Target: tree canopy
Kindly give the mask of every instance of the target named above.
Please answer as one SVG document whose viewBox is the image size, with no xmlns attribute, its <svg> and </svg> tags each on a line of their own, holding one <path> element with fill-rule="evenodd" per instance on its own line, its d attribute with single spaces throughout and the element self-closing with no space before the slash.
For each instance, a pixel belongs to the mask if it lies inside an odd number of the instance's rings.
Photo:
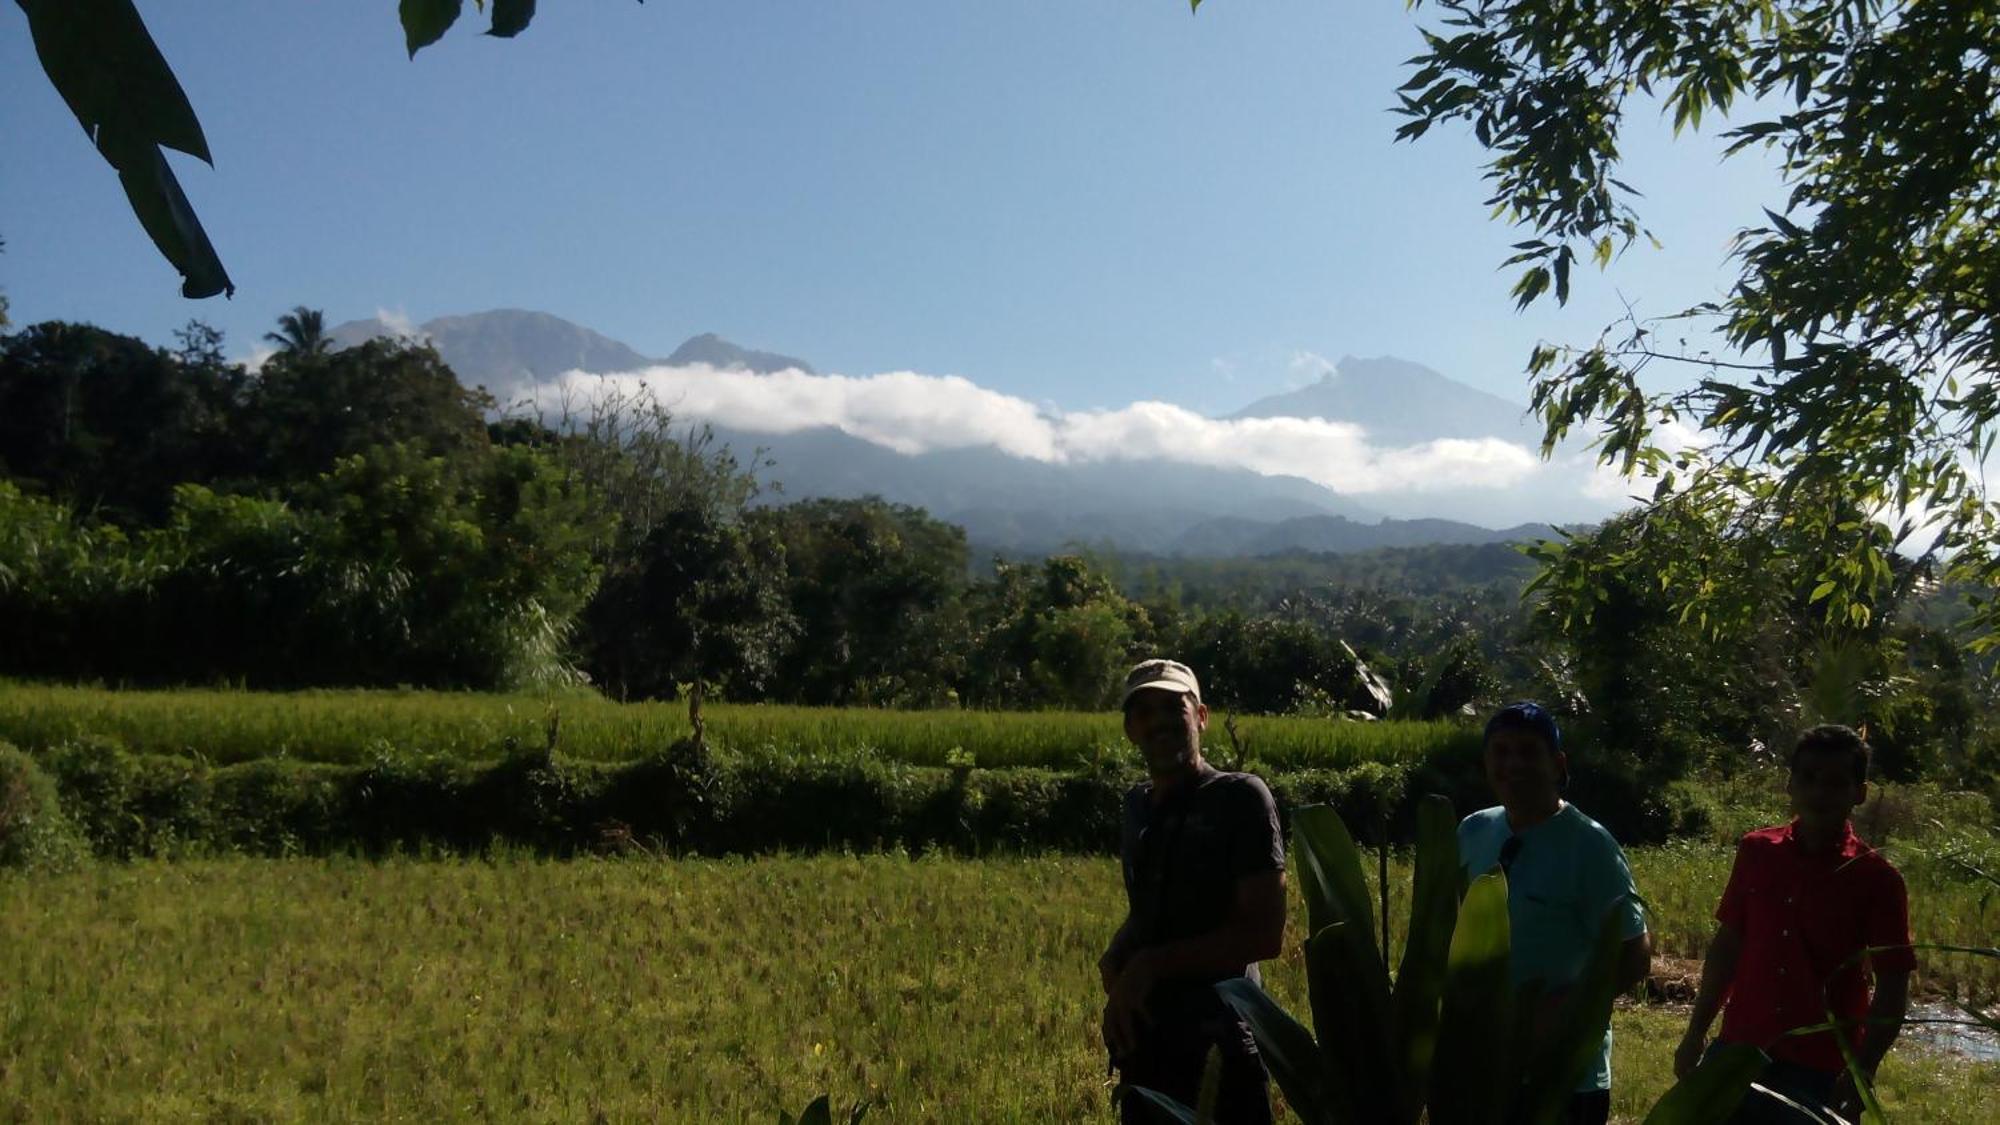
<svg viewBox="0 0 2000 1125">
<path fill-rule="evenodd" d="M 1802 567 L 1831 628 L 1865 628 L 1881 603 L 1899 596 L 1897 555 L 1940 559 L 1975 592 L 1971 639 L 1979 647 L 2000 643 L 1995 517 L 1981 474 L 2000 411 L 1995 375 L 2000 251 L 2000 11 L 1971 0 L 1440 0 L 1444 30 L 1429 33 L 1400 95 L 1401 137 L 1414 139 L 1442 122 L 1465 123 L 1491 155 L 1485 174 L 1496 213 L 1529 232 L 1513 254 L 1515 301 L 1568 300 L 1578 259 L 1603 266 L 1645 234 L 1637 190 L 1619 180 L 1621 139 L 1630 114 L 1658 109 L 1681 131 L 1725 118 L 1729 155 L 1770 151 L 1790 192 L 1779 208 L 1748 212 L 1733 252 L 1738 274 L 1727 299 L 1695 305 L 1667 319 L 1694 322 L 1723 341 L 1723 354 L 1683 354 L 1661 344 L 1659 322 L 1627 322 L 1588 346 L 1538 345 L 1528 363 L 1549 449 L 1575 427 L 1599 425 L 1604 460 L 1658 478 L 1648 511 L 1665 530 L 1700 517 L 1719 537 L 1704 551 L 1668 549 L 1682 538 L 1643 520 L 1630 540 L 1684 615 L 1718 625 L 1758 612 L 1756 586 L 1727 580 L 1736 544 L 1779 541 Z M 1650 364 L 1695 362 L 1700 376 L 1686 389 L 1649 389 Z M 1600 585 L 1590 564 L 1552 571 L 1586 597 Z M 1693 445 L 1668 439 L 1676 423 L 1698 428 Z"/>
</svg>

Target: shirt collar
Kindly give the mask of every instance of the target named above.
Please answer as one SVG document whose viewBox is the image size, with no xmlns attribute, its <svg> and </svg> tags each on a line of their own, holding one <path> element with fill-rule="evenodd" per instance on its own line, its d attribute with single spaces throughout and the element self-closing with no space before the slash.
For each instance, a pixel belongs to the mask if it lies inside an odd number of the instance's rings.
<svg viewBox="0 0 2000 1125">
<path fill-rule="evenodd" d="M 1843 823 L 1841 838 L 1836 847 L 1836 855 L 1842 859 L 1852 859 L 1871 849 L 1861 841 L 1854 831 L 1852 821 L 1848 820 Z M 1783 837 L 1786 843 L 1798 846 L 1797 832 L 1799 821 L 1795 816 L 1785 827 Z"/>
</svg>

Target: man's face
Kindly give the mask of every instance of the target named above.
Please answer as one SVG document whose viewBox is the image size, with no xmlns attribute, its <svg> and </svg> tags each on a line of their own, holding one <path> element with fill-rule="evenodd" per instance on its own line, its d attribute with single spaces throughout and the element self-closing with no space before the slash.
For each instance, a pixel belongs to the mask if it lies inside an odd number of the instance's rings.
<svg viewBox="0 0 2000 1125">
<path fill-rule="evenodd" d="M 1200 736 L 1206 726 L 1207 710 L 1189 694 L 1149 687 L 1133 695 L 1126 705 L 1124 726 L 1127 736 L 1139 749 L 1150 773 L 1156 776 L 1174 773 L 1191 766 L 1199 752 Z"/>
<path fill-rule="evenodd" d="M 1798 755 L 1792 767 L 1787 787 L 1794 813 L 1804 822 L 1816 826 L 1841 824 L 1846 821 L 1854 808 L 1866 799 L 1866 784 L 1854 781 L 1852 754 L 1844 750 L 1808 751 Z"/>
<path fill-rule="evenodd" d="M 1484 762 L 1489 782 L 1502 804 L 1509 807 L 1537 807 L 1551 803 L 1560 797 L 1560 782 L 1566 763 L 1564 756 L 1551 748 L 1540 734 L 1520 729 L 1503 729 L 1494 732 L 1485 742 Z"/>
</svg>

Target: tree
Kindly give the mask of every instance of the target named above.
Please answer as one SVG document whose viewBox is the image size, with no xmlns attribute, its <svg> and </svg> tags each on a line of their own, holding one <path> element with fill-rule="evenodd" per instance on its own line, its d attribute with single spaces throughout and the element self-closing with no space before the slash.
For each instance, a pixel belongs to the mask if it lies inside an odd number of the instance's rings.
<svg viewBox="0 0 2000 1125">
<path fill-rule="evenodd" d="M 674 698 L 682 688 L 714 685 L 726 696 L 758 698 L 795 629 L 786 602 L 784 550 L 776 535 L 710 505 L 690 503 L 660 514 L 640 541 L 620 550 L 583 618 L 582 645 L 585 670 L 604 690 L 618 698 Z"/>
<path fill-rule="evenodd" d="M 130 0 L 16 0 L 27 16 L 37 54 L 46 74 L 97 149 L 115 169 L 134 212 L 160 252 L 184 276 L 183 295 L 194 299 L 234 293 L 234 286 L 163 154 L 169 148 L 214 164 L 202 128 L 184 92 Z M 399 12 L 410 57 L 442 37 L 462 14 L 462 0 L 401 0 Z M 525 30 L 535 14 L 535 0 L 493 0 L 488 35 L 508 39 Z"/>
<path fill-rule="evenodd" d="M 210 482 L 238 471 L 243 463 L 235 432 L 245 380 L 240 368 L 223 362 L 210 330 L 196 324 L 183 332 L 183 350 L 176 354 L 90 326 L 48 321 L 0 339 L 0 471 L 122 522 L 153 522 L 165 516 L 177 483 Z"/>
<path fill-rule="evenodd" d="M 275 346 L 281 354 L 296 356 L 317 356 L 326 354 L 332 341 L 326 336 L 323 311 L 300 305 L 278 318 L 279 331 L 265 334 L 264 339 Z"/>
<path fill-rule="evenodd" d="M 299 324 L 301 349 L 279 353 L 266 363 L 245 394 L 242 438 L 254 460 L 256 475 L 269 481 L 305 481 L 330 470 L 336 460 L 382 446 L 408 442 L 428 456 L 452 456 L 484 449 L 489 443 L 484 415 L 493 402 L 483 389 L 466 389 L 429 345 L 381 338 L 332 353 L 311 350 L 310 324 Z"/>
<path fill-rule="evenodd" d="M 1996 507 L 1986 499 L 1979 470 L 2000 417 L 1995 316 L 2000 313 L 2000 13 L 1979 0 L 1729 0 L 1662 4 L 1649 0 L 1440 0 L 1449 32 L 1429 34 L 1401 96 L 1402 138 L 1415 138 L 1441 122 L 1465 122 L 1493 157 L 1486 170 L 1496 212 L 1531 232 L 1508 263 L 1523 266 L 1512 293 L 1522 307 L 1548 293 L 1566 302 L 1580 256 L 1603 266 L 1644 234 L 1634 189 L 1617 180 L 1625 116 L 1656 98 L 1679 131 L 1739 111 L 1726 136 L 1731 157 L 1753 148 L 1774 152 L 1790 192 L 1782 211 L 1748 217 L 1734 251 L 1740 273 L 1729 297 L 1668 317 L 1716 332 L 1726 355 L 1669 350 L 1656 322 L 1627 322 L 1588 347 L 1537 346 L 1530 360 L 1534 404 L 1546 425 L 1545 451 L 1575 427 L 1600 422 L 1605 461 L 1659 476 L 1650 506 L 1714 512 L 1728 540 L 1778 519 L 1806 531 L 1803 563 L 1831 616 L 1861 626 L 1876 610 L 1896 550 L 1948 559 L 1953 574 L 1979 591 L 1971 624 L 1975 646 L 2000 645 L 2000 557 L 1995 550 Z M 1678 591 L 1678 610 L 1712 622 L 1742 615 L 1746 606 L 1711 555 L 1652 560 Z M 1662 392 L 1646 388 L 1649 364 L 1694 362 L 1702 373 L 1690 389 Z M 1689 448 L 1665 448 L 1663 426 L 1695 423 L 1703 436 Z M 1886 537 L 1861 532 L 1875 518 L 1895 525 Z"/>
<path fill-rule="evenodd" d="M 967 551 L 963 529 L 935 519 L 919 508 L 868 499 L 819 499 L 754 512 L 752 520 L 783 542 L 791 612 L 798 622 L 799 642 L 785 657 L 777 681 L 786 698 L 807 704 L 933 706 L 946 702 L 964 657 Z"/>
</svg>

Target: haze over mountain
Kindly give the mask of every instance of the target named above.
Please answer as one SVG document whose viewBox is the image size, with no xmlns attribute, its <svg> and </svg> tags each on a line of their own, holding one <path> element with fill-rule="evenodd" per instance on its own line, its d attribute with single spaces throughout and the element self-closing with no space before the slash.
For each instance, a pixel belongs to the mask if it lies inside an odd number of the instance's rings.
<svg viewBox="0 0 2000 1125">
<path fill-rule="evenodd" d="M 466 384 L 483 384 L 504 402 L 540 404 L 642 385 L 682 418 L 707 422 L 735 449 L 764 451 L 782 498 L 874 495 L 917 506 L 963 526 L 979 549 L 1040 553 L 1077 542 L 1165 554 L 1236 555 L 1288 550 L 1345 551 L 1425 543 L 1481 543 L 1543 535 L 1548 523 L 1598 518 L 1612 510 L 1583 474 L 1542 464 L 1528 451 L 1539 435 L 1521 408 L 1404 359 L 1344 359 L 1322 379 L 1215 420 L 1163 402 L 1067 414 L 979 387 L 963 377 L 897 372 L 863 376 L 819 375 L 807 361 L 702 333 L 660 360 L 549 313 L 498 309 L 401 326 L 384 317 L 342 324 L 330 332 L 339 346 L 386 334 L 427 338 Z"/>
</svg>

